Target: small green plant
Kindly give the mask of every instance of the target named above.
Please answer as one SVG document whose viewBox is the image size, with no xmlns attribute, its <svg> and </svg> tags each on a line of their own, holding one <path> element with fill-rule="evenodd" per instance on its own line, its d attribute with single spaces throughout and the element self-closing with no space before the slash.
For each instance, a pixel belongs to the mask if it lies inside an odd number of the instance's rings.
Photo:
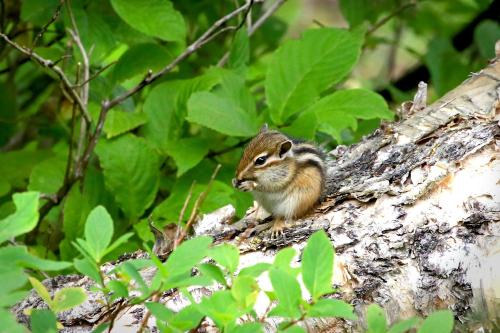
<svg viewBox="0 0 500 333">
<path fill-rule="evenodd" d="M 367 319 L 367 333 L 403 333 L 407 332 L 428 333 L 448 333 L 452 332 L 454 319 L 451 311 L 447 310 L 443 310 L 437 311 L 428 316 L 425 320 L 415 317 L 403 320 L 393 324 L 389 327 L 386 319 L 384 310 L 378 304 L 371 304 L 367 309 L 366 317 Z"/>
</svg>

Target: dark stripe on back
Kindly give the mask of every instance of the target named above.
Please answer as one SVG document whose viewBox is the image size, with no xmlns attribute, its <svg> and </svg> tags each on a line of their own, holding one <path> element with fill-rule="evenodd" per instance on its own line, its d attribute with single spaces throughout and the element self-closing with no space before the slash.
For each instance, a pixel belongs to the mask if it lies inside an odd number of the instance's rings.
<svg viewBox="0 0 500 333">
<path fill-rule="evenodd" d="M 294 147 L 293 152 L 298 155 L 308 153 L 310 153 L 315 155 L 322 159 L 324 159 L 324 154 L 316 148 L 304 146 L 299 146 L 295 148 Z"/>
<path fill-rule="evenodd" d="M 324 172 L 323 167 L 321 163 L 315 160 L 311 159 L 306 159 L 308 160 L 301 161 L 300 164 L 304 164 L 302 165 L 313 167 L 317 169 L 323 174 Z"/>
</svg>

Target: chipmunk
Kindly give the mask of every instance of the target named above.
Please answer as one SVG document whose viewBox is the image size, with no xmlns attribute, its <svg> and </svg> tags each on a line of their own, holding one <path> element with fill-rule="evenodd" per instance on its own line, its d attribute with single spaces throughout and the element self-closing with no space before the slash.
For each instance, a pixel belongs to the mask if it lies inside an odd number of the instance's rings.
<svg viewBox="0 0 500 333">
<path fill-rule="evenodd" d="M 252 139 L 245 149 L 236 171 L 236 176 L 233 180 L 233 187 L 243 191 L 251 191 L 259 206 L 265 209 L 275 219 L 271 231 L 271 238 L 282 234 L 287 222 L 304 216 L 318 201 L 323 191 L 325 179 L 325 171 L 324 154 L 316 147 L 309 143 L 294 140 L 277 131 L 268 129 L 267 125 L 264 125 L 256 137 Z"/>
</svg>

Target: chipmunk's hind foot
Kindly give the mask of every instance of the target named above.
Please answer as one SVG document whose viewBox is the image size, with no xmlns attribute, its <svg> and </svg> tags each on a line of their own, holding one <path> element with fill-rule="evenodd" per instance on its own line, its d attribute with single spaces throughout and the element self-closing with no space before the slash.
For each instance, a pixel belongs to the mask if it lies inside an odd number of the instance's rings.
<svg viewBox="0 0 500 333">
<path fill-rule="evenodd" d="M 273 223 L 270 230 L 271 234 L 271 239 L 277 239 L 283 237 L 284 237 L 284 231 L 286 228 L 287 227 L 286 222 L 284 219 L 280 218 L 276 218 Z"/>
</svg>

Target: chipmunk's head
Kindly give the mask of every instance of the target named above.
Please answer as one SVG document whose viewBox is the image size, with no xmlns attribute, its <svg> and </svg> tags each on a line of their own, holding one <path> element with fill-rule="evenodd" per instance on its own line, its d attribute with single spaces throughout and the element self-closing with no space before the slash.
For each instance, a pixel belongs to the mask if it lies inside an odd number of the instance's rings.
<svg viewBox="0 0 500 333">
<path fill-rule="evenodd" d="M 244 191 L 252 191 L 254 190 L 268 192 L 278 191 L 289 183 L 295 171 L 295 164 L 292 158 L 292 150 L 293 142 L 285 135 L 277 131 L 269 130 L 266 124 L 264 125 L 257 136 L 250 141 L 243 154 L 236 171 L 236 178 L 233 179 L 233 186 L 238 189 Z"/>
</svg>

